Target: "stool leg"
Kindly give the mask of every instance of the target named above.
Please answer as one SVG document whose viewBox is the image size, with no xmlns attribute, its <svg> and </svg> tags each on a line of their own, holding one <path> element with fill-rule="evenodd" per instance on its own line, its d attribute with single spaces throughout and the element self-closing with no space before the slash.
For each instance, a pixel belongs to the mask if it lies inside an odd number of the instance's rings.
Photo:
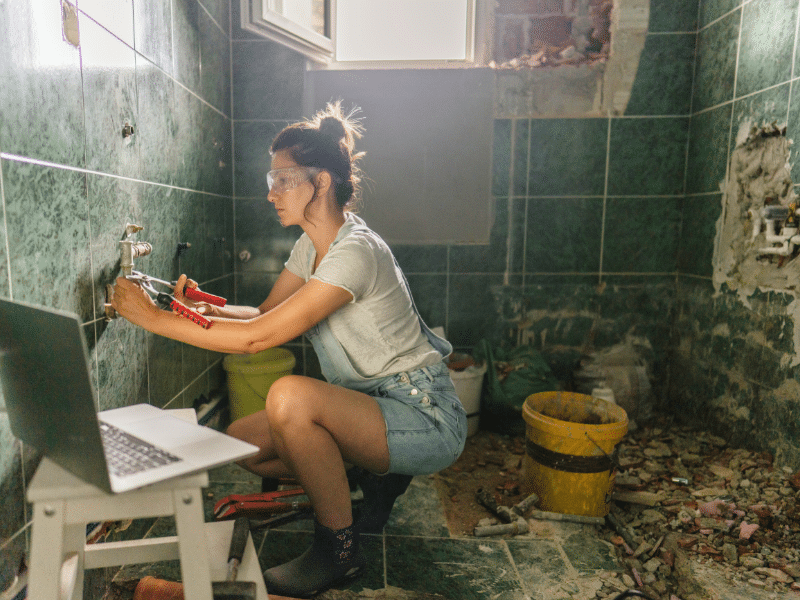
<svg viewBox="0 0 800 600">
<path fill-rule="evenodd" d="M 212 600 L 209 553 L 205 533 L 202 497 L 200 489 L 184 489 L 173 492 L 175 507 L 175 514 L 182 578 L 185 598 L 195 600 Z"/>
<path fill-rule="evenodd" d="M 64 538 L 63 542 L 65 554 L 72 553 L 76 554 L 74 567 L 75 571 L 71 589 L 71 595 L 68 596 L 69 600 L 83 600 L 84 574 L 84 561 L 86 542 L 86 524 L 72 524 L 64 527 Z"/>
<path fill-rule="evenodd" d="M 36 502 L 33 507 L 34 512 L 32 534 L 28 588 L 28 597 L 40 600 L 59 600 L 59 588 L 61 569 L 64 552 L 64 504 L 61 500 Z"/>
</svg>

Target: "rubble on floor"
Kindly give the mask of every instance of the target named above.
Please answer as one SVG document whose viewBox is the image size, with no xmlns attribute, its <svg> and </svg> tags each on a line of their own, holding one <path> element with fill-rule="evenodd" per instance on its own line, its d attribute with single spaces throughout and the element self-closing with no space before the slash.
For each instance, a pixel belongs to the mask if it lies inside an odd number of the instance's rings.
<svg viewBox="0 0 800 600">
<path fill-rule="evenodd" d="M 620 467 L 615 479 L 616 491 L 612 513 L 632 538 L 632 545 L 615 531 L 608 531 L 605 537 L 620 549 L 623 561 L 634 575 L 638 573 L 645 587 L 661 598 L 668 592 L 688 600 L 687 594 L 696 594 L 686 579 L 691 560 L 714 567 L 731 583 L 782 593 L 800 592 L 800 510 L 797 501 L 800 496 L 800 476 L 787 467 L 777 469 L 770 454 L 729 447 L 724 439 L 706 432 L 671 425 L 643 428 L 628 435 L 618 446 Z"/>
<path fill-rule="evenodd" d="M 601 573 L 604 584 L 595 597 L 599 599 L 614 598 L 623 590 L 636 589 L 657 600 L 697 600 L 714 597 L 698 578 L 722 582 L 744 590 L 744 598 L 800 596 L 800 474 L 774 465 L 770 454 L 729 447 L 723 438 L 663 421 L 661 425 L 642 427 L 626 436 L 618 445 L 619 469 L 615 477 L 614 500 L 607 524 L 597 528 L 598 534 L 617 548 L 623 573 Z M 468 448 L 456 464 L 439 475 L 450 524 L 454 535 L 471 535 L 475 525 L 491 526 L 493 515 L 476 500 L 476 491 L 481 487 L 494 490 L 497 502 L 510 507 L 526 497 L 519 488 L 525 439 L 482 432 L 468 441 Z"/>
<path fill-rule="evenodd" d="M 321 600 L 356 600 L 361 599 L 384 600 L 447 600 L 441 595 L 422 592 L 417 592 L 405 590 L 391 586 L 387 586 L 386 588 L 378 590 L 365 589 L 358 592 L 347 590 L 328 590 L 318 597 Z M 270 600 L 282 600 L 281 597 L 270 595 Z M 286 598 L 285 600 L 296 600 L 294 599 Z"/>
</svg>

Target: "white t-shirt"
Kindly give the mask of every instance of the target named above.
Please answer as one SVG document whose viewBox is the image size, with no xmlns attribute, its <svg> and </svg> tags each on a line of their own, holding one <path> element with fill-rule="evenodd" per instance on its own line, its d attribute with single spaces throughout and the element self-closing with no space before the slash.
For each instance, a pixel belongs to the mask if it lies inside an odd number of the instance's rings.
<svg viewBox="0 0 800 600">
<path fill-rule="evenodd" d="M 408 371 L 435 364 L 442 360 L 442 356 L 431 346 L 421 328 L 410 297 L 403 283 L 403 277 L 387 244 L 358 217 L 352 213 L 346 213 L 346 220 L 316 270 L 314 266 L 316 251 L 310 239 L 305 233 L 298 239 L 285 266 L 288 270 L 306 281 L 312 278 L 348 290 L 354 300 L 326 318 L 331 330 L 340 343 L 357 373 L 366 378 L 381 377 L 404 371 Z"/>
</svg>

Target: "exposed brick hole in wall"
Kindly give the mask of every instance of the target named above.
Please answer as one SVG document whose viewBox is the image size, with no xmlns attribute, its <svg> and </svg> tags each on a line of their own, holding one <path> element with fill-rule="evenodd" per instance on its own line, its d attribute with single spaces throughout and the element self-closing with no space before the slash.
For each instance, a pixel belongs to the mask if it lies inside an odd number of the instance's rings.
<svg viewBox="0 0 800 600">
<path fill-rule="evenodd" d="M 797 282 L 800 278 L 800 211 L 791 176 L 790 155 L 791 140 L 786 137 L 786 128 L 772 124 L 756 127 L 744 123 L 740 128 L 736 146 L 730 160 L 728 174 L 723 191 L 722 211 L 717 224 L 717 235 L 714 262 L 714 279 L 718 289 L 723 283 L 732 289 L 746 289 L 798 290 Z"/>
<path fill-rule="evenodd" d="M 495 11 L 495 27 L 493 59 L 490 65 L 495 68 L 520 69 L 544 67 L 568 64 L 574 65 L 598 62 L 608 58 L 610 45 L 611 13 L 614 0 L 497 0 Z"/>
</svg>

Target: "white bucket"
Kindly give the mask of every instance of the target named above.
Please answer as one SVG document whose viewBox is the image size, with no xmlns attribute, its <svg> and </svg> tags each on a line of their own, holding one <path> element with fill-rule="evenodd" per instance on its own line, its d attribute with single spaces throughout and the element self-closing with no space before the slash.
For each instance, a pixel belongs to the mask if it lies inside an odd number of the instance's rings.
<svg viewBox="0 0 800 600">
<path fill-rule="evenodd" d="M 480 366 L 472 366 L 460 371 L 450 370 L 450 375 L 454 383 L 456 392 L 464 407 L 468 418 L 468 427 L 467 436 L 473 436 L 479 430 L 479 421 L 480 403 L 484 373 L 486 372 L 486 365 Z"/>
</svg>

